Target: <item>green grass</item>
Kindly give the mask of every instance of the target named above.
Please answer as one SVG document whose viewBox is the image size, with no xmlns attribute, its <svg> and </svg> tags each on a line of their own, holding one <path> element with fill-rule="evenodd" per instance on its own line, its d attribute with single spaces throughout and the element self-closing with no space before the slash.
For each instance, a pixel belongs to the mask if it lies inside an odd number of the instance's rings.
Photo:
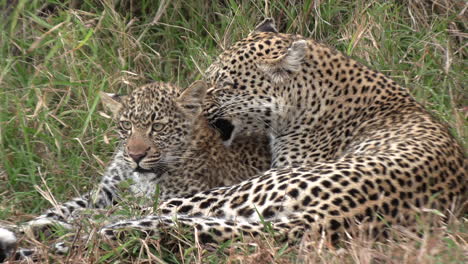
<svg viewBox="0 0 468 264">
<path fill-rule="evenodd" d="M 408 88 L 415 97 L 441 119 L 450 124 L 455 135 L 467 146 L 468 134 L 466 84 L 467 52 L 465 34 L 467 25 L 466 14 L 461 14 L 464 6 L 463 1 L 376 1 L 327 0 L 279 1 L 195 1 L 65 0 L 0 0 L 0 10 L 4 10 L 0 17 L 0 181 L 0 218 L 14 222 L 27 220 L 51 205 L 34 188 L 49 189 L 58 201 L 63 201 L 93 186 L 99 179 L 106 162 L 111 158 L 116 139 L 111 121 L 98 114 L 102 110 L 97 97 L 100 90 L 127 92 L 137 86 L 153 80 L 171 81 L 185 87 L 192 81 L 201 78 L 203 72 L 221 50 L 243 37 L 265 16 L 274 17 L 281 32 L 299 33 L 331 45 L 371 67 L 380 70 Z M 238 262 L 248 263 L 271 257 L 277 261 L 295 261 L 300 254 L 295 246 L 264 245 L 250 254 L 240 254 Z M 209 254 L 193 245 L 179 254 L 165 256 L 166 261 L 173 258 L 180 262 L 198 262 L 197 253 L 207 262 L 218 263 L 234 257 L 229 253 Z M 449 250 L 429 263 L 444 263 L 451 256 L 452 244 L 459 246 L 459 241 L 443 233 L 447 243 L 440 247 Z M 327 262 L 341 261 L 342 257 L 333 252 L 316 255 L 315 261 Z M 466 235 L 466 225 L 461 223 L 452 232 Z M 360 259 L 349 252 L 347 256 L 354 260 Z M 453 254 L 454 261 L 461 260 L 459 255 Z M 382 249 L 371 249 L 386 252 Z"/>
</svg>

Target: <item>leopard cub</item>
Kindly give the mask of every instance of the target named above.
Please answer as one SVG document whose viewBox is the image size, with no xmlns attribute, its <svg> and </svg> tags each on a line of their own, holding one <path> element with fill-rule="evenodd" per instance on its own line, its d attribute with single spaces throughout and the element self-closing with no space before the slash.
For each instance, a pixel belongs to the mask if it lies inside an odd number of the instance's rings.
<svg viewBox="0 0 468 264">
<path fill-rule="evenodd" d="M 53 208 L 19 228 L 19 230 L 44 228 L 56 223 L 67 229 L 74 229 L 73 219 L 85 208 L 98 209 L 115 205 L 125 198 L 122 186 L 128 186 L 131 196 L 136 197 L 141 206 L 153 205 L 157 189 L 159 201 L 163 201 L 170 198 L 183 197 L 217 187 L 233 185 L 270 168 L 271 159 L 267 138 L 251 136 L 236 138 L 228 148 L 224 142 L 229 139 L 229 131 L 223 134 L 209 124 L 203 115 L 202 108 L 208 85 L 199 80 L 182 92 L 180 88 L 167 83 L 157 82 L 135 89 L 131 94 L 124 96 L 101 93 L 102 102 L 112 113 L 114 118 L 118 123 L 118 131 L 120 135 L 120 144 L 99 185 L 92 191 Z M 16 237 L 8 230 L 0 227 L 0 262 L 10 256 L 16 244 Z M 30 255 L 34 250 L 18 251 L 15 256 L 24 256 L 23 251 Z"/>
</svg>

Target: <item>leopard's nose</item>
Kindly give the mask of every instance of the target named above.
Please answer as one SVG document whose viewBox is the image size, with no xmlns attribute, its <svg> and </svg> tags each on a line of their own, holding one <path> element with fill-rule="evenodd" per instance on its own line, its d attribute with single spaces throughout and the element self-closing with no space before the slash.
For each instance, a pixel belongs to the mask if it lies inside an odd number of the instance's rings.
<svg viewBox="0 0 468 264">
<path fill-rule="evenodd" d="M 147 153 L 145 152 L 146 153 L 130 154 L 129 152 L 129 155 L 138 165 L 139 161 L 140 161 L 145 157 Z"/>
<path fill-rule="evenodd" d="M 138 151 L 128 149 L 128 154 L 137 164 L 146 156 L 147 156 L 148 151 L 150 148 L 145 149 L 147 150 L 136 150 Z"/>
</svg>

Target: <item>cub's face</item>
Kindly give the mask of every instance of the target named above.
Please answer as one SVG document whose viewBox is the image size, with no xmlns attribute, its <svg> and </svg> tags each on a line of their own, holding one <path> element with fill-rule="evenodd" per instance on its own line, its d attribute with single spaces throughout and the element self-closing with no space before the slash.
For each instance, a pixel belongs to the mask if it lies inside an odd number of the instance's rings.
<svg viewBox="0 0 468 264">
<path fill-rule="evenodd" d="M 200 117 L 202 101 L 206 90 L 206 85 L 200 82 L 192 85 L 179 95 L 179 89 L 169 84 L 161 83 L 155 83 L 135 89 L 130 95 L 120 96 L 101 94 L 102 102 L 114 113 L 114 117 L 118 124 L 118 129 L 124 148 L 124 158 L 133 169 L 143 171 L 161 171 L 180 160 L 192 138 L 196 120 Z"/>
</svg>

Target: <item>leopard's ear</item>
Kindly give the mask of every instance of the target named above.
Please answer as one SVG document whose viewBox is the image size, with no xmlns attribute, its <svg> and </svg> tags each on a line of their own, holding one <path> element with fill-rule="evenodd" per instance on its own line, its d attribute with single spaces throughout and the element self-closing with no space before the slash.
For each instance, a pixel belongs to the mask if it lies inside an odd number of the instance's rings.
<svg viewBox="0 0 468 264">
<path fill-rule="evenodd" d="M 121 96 L 116 94 L 108 93 L 107 93 L 100 91 L 100 95 L 101 101 L 105 108 L 106 108 L 111 112 L 114 119 L 116 119 L 119 113 L 123 106 L 122 101 L 125 96 Z"/>
<path fill-rule="evenodd" d="M 230 76 L 223 74 L 217 81 L 215 85 L 209 89 L 207 90 L 209 91 L 213 89 L 214 90 L 218 90 L 223 89 L 227 87 L 231 87 L 234 86 L 234 81 Z"/>
<path fill-rule="evenodd" d="M 203 103 L 208 87 L 205 81 L 198 80 L 200 81 L 196 81 L 183 91 L 177 100 L 178 106 L 188 115 L 192 116 L 196 116 L 200 115 L 202 111 Z"/>
<path fill-rule="evenodd" d="M 289 48 L 282 54 L 275 57 L 264 58 L 262 62 L 258 64 L 258 67 L 268 75 L 274 83 L 279 83 L 283 82 L 289 78 L 291 74 L 300 70 L 302 63 L 307 52 L 307 41 L 303 39 L 293 42 Z"/>
<path fill-rule="evenodd" d="M 274 20 L 271 18 L 267 18 L 264 20 L 258 25 L 256 27 L 254 30 L 254 32 L 269 32 L 278 33 Z"/>
</svg>

